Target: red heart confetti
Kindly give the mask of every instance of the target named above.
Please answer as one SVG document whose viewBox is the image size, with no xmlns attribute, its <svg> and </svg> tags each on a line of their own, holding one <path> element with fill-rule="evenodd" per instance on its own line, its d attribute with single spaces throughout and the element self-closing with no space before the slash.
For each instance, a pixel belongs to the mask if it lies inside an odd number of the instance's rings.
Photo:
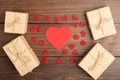
<svg viewBox="0 0 120 80">
<path fill-rule="evenodd" d="M 73 35 L 74 40 L 78 40 L 79 38 L 80 37 L 76 34 Z"/>
<path fill-rule="evenodd" d="M 80 22 L 80 27 L 85 27 L 85 23 L 84 22 Z"/>
<path fill-rule="evenodd" d="M 52 16 L 47 15 L 46 17 L 45 15 L 45 21 L 50 21 L 51 17 Z"/>
<path fill-rule="evenodd" d="M 57 24 L 60 20 L 60 17 L 55 17 L 54 20 Z"/>
<path fill-rule="evenodd" d="M 44 55 L 48 55 L 49 53 L 48 49 L 45 49 L 43 52 Z"/>
<path fill-rule="evenodd" d="M 35 27 L 31 27 L 30 30 L 30 32 L 34 33 L 36 30 L 36 28 Z"/>
<path fill-rule="evenodd" d="M 80 32 L 82 37 L 85 37 L 86 36 L 86 32 L 84 31 L 82 31 Z"/>
<path fill-rule="evenodd" d="M 84 46 L 86 45 L 86 42 L 83 40 L 81 40 L 80 43 L 83 47 Z"/>
<path fill-rule="evenodd" d="M 70 58 L 70 62 L 72 63 L 75 63 L 76 61 L 76 59 L 74 58 Z"/>
<path fill-rule="evenodd" d="M 39 44 L 40 46 L 44 46 L 45 43 L 44 40 L 41 40 Z"/>
<path fill-rule="evenodd" d="M 77 21 L 78 19 L 79 18 L 75 15 L 73 15 L 72 18 L 72 20 Z"/>
<path fill-rule="evenodd" d="M 66 15 L 65 14 L 62 18 L 58 17 L 60 16 L 56 16 L 54 19 L 54 20 L 57 24 L 60 20 L 61 18 L 63 20 L 61 21 L 68 21 L 68 16 Z M 30 32 L 33 33 L 37 31 L 38 32 L 42 32 L 43 30 L 41 26 L 40 26 L 37 28 L 33 26 L 33 27 L 30 28 Z M 82 21 L 82 23 L 81 21 L 79 25 L 77 22 L 73 22 L 72 25 L 75 29 L 76 28 L 79 26 L 82 28 L 83 27 L 85 27 L 85 22 Z M 72 52 L 72 56 L 73 54 L 74 56 L 78 54 L 78 51 L 75 49 L 74 50 L 75 45 L 76 44 L 71 43 L 73 44 L 71 44 L 67 46 L 71 49 L 74 49 Z M 46 21 L 50 21 L 51 20 L 51 16 L 50 15 L 46 15 L 45 17 L 44 15 L 44 20 Z M 72 15 L 72 20 L 74 21 L 76 21 L 80 18 L 76 15 Z M 75 40 L 79 40 L 80 36 L 77 34 L 73 34 L 74 41 Z M 68 53 L 68 49 L 63 49 L 62 53 L 63 55 L 67 55 Z M 48 62 L 48 58 L 44 57 L 40 60 L 44 63 Z M 40 17 L 39 16 L 35 16 L 33 17 L 34 21 L 40 21 Z M 40 46 L 44 46 L 45 45 L 45 41 L 43 40 L 42 39 L 39 43 Z M 86 32 L 85 31 L 81 31 L 80 33 L 82 37 L 85 37 L 86 36 Z M 38 43 L 38 38 L 36 37 L 32 37 L 31 40 L 36 43 L 37 41 Z M 81 39 L 80 43 L 83 47 L 84 46 L 86 45 L 86 41 L 82 40 Z M 49 53 L 48 49 L 45 49 L 43 52 L 44 55 L 48 55 Z M 58 63 L 62 63 L 62 58 L 58 57 L 60 58 L 57 58 L 56 62 Z M 70 62 L 73 63 L 77 62 L 76 61 L 76 58 L 70 58 Z"/>
<path fill-rule="evenodd" d="M 79 52 L 75 49 L 74 51 L 73 49 L 72 55 L 77 55 L 78 53 Z"/>
<path fill-rule="evenodd" d="M 67 55 L 68 54 L 68 50 L 67 49 L 63 49 L 62 55 L 63 53 L 63 55 Z"/>
<path fill-rule="evenodd" d="M 62 58 L 59 57 L 59 59 L 58 57 L 56 62 L 60 64 L 61 62 L 62 64 Z"/>
<path fill-rule="evenodd" d="M 72 22 L 72 26 L 75 28 L 79 27 L 78 26 L 78 23 L 74 22 L 73 24 Z"/>
<path fill-rule="evenodd" d="M 42 32 L 42 27 L 40 25 L 37 29 L 38 32 Z"/>
<path fill-rule="evenodd" d="M 48 62 L 48 58 L 44 57 L 41 59 L 42 63 L 47 63 Z"/>
<path fill-rule="evenodd" d="M 69 48 L 72 49 L 75 47 L 73 43 L 69 45 Z"/>
<path fill-rule="evenodd" d="M 40 21 L 40 17 L 38 16 L 34 16 L 34 21 Z"/>
<path fill-rule="evenodd" d="M 36 43 L 38 40 L 38 38 L 36 37 L 32 37 L 32 41 Z"/>
<path fill-rule="evenodd" d="M 67 21 L 68 20 L 68 16 L 66 15 L 65 15 L 62 17 L 62 21 Z"/>
</svg>

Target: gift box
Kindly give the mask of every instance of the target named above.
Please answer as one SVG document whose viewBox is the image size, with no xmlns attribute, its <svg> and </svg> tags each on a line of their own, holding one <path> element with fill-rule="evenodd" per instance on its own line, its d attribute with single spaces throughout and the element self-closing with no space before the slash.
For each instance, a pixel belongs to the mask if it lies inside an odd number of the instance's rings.
<svg viewBox="0 0 120 80">
<path fill-rule="evenodd" d="M 98 43 L 87 53 L 87 54 L 80 62 L 78 65 L 84 70 L 91 76 L 96 80 L 107 68 L 114 60 L 116 58 L 114 56 L 109 53 L 111 52 L 109 52 L 105 49 Z"/>
<path fill-rule="evenodd" d="M 87 15 L 87 17 L 90 29 L 94 40 L 95 40 L 105 37 L 115 34 L 116 34 L 116 31 L 112 16 L 110 9 L 110 7 L 108 6 L 106 7 L 101 8 L 91 11 L 90 11 L 86 13 Z"/>
<path fill-rule="evenodd" d="M 12 33 L 21 34 L 25 34 L 27 31 L 28 17 L 28 13 L 24 13 L 16 12 L 6 11 L 5 16 L 5 23 L 4 32 L 7 33 Z"/>
<path fill-rule="evenodd" d="M 21 76 L 23 76 L 28 73 L 32 71 L 32 70 L 38 66 L 39 66 L 40 63 L 38 59 L 33 51 L 30 47 L 25 38 L 23 37 L 25 36 L 20 36 L 18 37 L 14 40 L 4 46 L 3 47 L 4 51 L 5 51 L 9 58 L 12 62 L 17 70 Z"/>
</svg>

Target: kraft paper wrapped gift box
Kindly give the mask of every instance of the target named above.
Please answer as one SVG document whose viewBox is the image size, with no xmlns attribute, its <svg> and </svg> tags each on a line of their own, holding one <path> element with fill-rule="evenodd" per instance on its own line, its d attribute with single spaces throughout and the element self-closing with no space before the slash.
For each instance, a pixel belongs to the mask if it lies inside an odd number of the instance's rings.
<svg viewBox="0 0 120 80">
<path fill-rule="evenodd" d="M 6 10 L 5 17 L 5 23 L 4 32 L 9 33 L 23 34 L 25 34 L 27 31 L 28 17 L 28 13 L 15 12 L 7 11 Z"/>
<path fill-rule="evenodd" d="M 98 43 L 87 53 L 87 54 L 80 62 L 78 65 L 79 66 L 84 70 L 91 76 L 96 80 L 107 68 L 114 60 L 116 58 L 112 55 Z"/>
<path fill-rule="evenodd" d="M 101 8 L 91 11 L 90 11 L 86 13 L 87 15 L 87 17 L 90 29 L 94 40 L 95 40 L 105 37 L 115 34 L 116 34 L 116 31 L 112 16 L 110 9 L 110 7 L 108 6 L 106 7 Z"/>
<path fill-rule="evenodd" d="M 25 38 L 23 37 L 25 36 L 20 36 L 18 37 L 14 40 L 4 46 L 3 47 L 4 50 L 14 65 L 17 70 L 21 76 L 23 76 L 28 73 L 32 71 L 32 70 L 38 66 L 39 66 L 40 63 L 37 57 L 33 51 L 28 44 Z"/>
</svg>

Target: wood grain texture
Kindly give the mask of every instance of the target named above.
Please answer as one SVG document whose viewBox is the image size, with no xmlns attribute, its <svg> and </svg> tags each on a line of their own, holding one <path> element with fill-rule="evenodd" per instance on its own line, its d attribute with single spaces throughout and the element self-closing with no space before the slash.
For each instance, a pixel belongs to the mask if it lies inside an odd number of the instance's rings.
<svg viewBox="0 0 120 80">
<path fill-rule="evenodd" d="M 99 42 L 100 43 L 110 52 L 116 57 L 115 61 L 110 65 L 108 69 L 104 72 L 98 80 L 120 80 L 120 48 L 120 30 L 120 18 L 120 0 L 10 0 L 12 1 L 4 0 L 0 0 L 0 80 L 93 80 L 87 73 L 77 66 L 78 63 L 83 57 L 92 47 L 95 43 Z M 14 67 L 5 53 L 2 48 L 2 46 L 6 44 L 18 36 L 20 35 L 15 34 L 7 34 L 3 32 L 4 28 L 4 20 L 5 16 L 4 15 L 6 10 L 13 11 L 24 12 L 28 12 L 29 14 L 29 22 L 27 34 L 26 32 L 25 37 L 30 45 L 32 47 L 39 59 L 40 61 L 42 57 L 47 57 L 48 59 L 48 63 L 43 64 L 43 63 L 37 68 L 30 73 L 23 77 L 20 77 L 20 76 L 17 71 Z M 110 6 L 115 24 L 117 32 L 117 34 L 109 37 L 94 41 L 92 38 L 88 25 L 85 14 L 86 12 L 104 6 Z M 87 35 L 85 38 L 80 37 L 80 39 L 76 41 L 71 38 L 71 40 L 66 44 L 65 48 L 69 50 L 69 54 L 65 56 L 62 55 L 62 48 L 59 52 L 49 44 L 45 37 L 45 32 L 48 27 L 55 26 L 59 27 L 65 25 L 66 25 L 71 28 L 73 34 L 75 33 L 81 35 L 79 34 L 82 30 L 86 31 Z M 75 29 L 71 26 L 72 22 L 72 18 L 71 18 L 74 14 L 78 16 L 79 16 L 79 20 L 76 22 L 84 21 L 86 24 L 85 28 L 81 28 Z M 67 15 L 69 19 L 65 22 L 61 20 L 60 21 L 57 25 L 54 21 L 54 17 L 58 16 L 62 17 L 63 15 Z M 37 26 L 42 26 L 43 30 L 42 34 L 37 32 L 33 33 L 32 34 L 29 30 L 32 26 L 39 27 Z M 45 46 L 41 47 L 38 44 L 40 43 L 34 43 L 31 41 L 31 37 L 32 37 L 34 36 L 38 37 L 38 41 L 43 40 L 45 40 Z M 77 49 L 79 53 L 75 56 L 71 55 L 72 50 L 69 49 L 68 46 L 71 42 L 75 44 L 75 49 Z M 50 15 L 52 18 L 52 20 L 48 22 L 44 20 L 44 15 Z M 37 22 L 33 20 L 33 16 L 34 16 L 36 15 L 40 16 L 41 20 L 42 21 Z M 60 57 L 64 60 L 62 64 L 58 64 L 57 65 L 56 60 L 59 56 Z M 44 56 L 42 53 L 45 48 L 46 50 L 46 48 L 50 51 L 49 55 Z M 69 58 L 73 57 L 77 59 L 77 63 L 70 63 Z M 83 47 L 80 44 L 80 40 L 81 40 L 84 39 L 87 43 L 87 45 Z"/>
</svg>

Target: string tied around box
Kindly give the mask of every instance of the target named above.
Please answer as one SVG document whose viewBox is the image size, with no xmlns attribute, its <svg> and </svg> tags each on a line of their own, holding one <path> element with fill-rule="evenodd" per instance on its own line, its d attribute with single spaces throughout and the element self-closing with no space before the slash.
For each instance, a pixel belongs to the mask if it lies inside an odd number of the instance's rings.
<svg viewBox="0 0 120 80">
<path fill-rule="evenodd" d="M 15 60 L 13 60 L 13 64 L 14 63 L 19 60 L 20 62 L 21 63 L 17 65 L 23 64 L 22 65 L 18 67 L 24 66 L 27 71 L 30 72 L 31 72 L 27 67 L 27 65 L 30 61 L 30 59 L 26 56 L 23 54 L 26 53 L 29 49 L 28 47 L 28 50 L 24 48 L 21 49 L 21 48 L 23 43 L 21 41 L 20 43 L 19 39 L 17 40 L 15 41 L 17 42 L 12 41 L 14 42 L 12 46 L 8 48 L 8 49 L 15 58 Z M 19 45 L 17 46 L 14 46 L 18 44 L 18 41 L 19 41 L 19 44 L 22 44 L 21 45 L 21 46 Z M 23 72 L 25 71 L 23 70 L 22 70 Z M 31 48 L 30 47 L 30 49 L 31 49 Z M 23 51 L 23 49 L 24 49 L 24 50 Z"/>
</svg>

